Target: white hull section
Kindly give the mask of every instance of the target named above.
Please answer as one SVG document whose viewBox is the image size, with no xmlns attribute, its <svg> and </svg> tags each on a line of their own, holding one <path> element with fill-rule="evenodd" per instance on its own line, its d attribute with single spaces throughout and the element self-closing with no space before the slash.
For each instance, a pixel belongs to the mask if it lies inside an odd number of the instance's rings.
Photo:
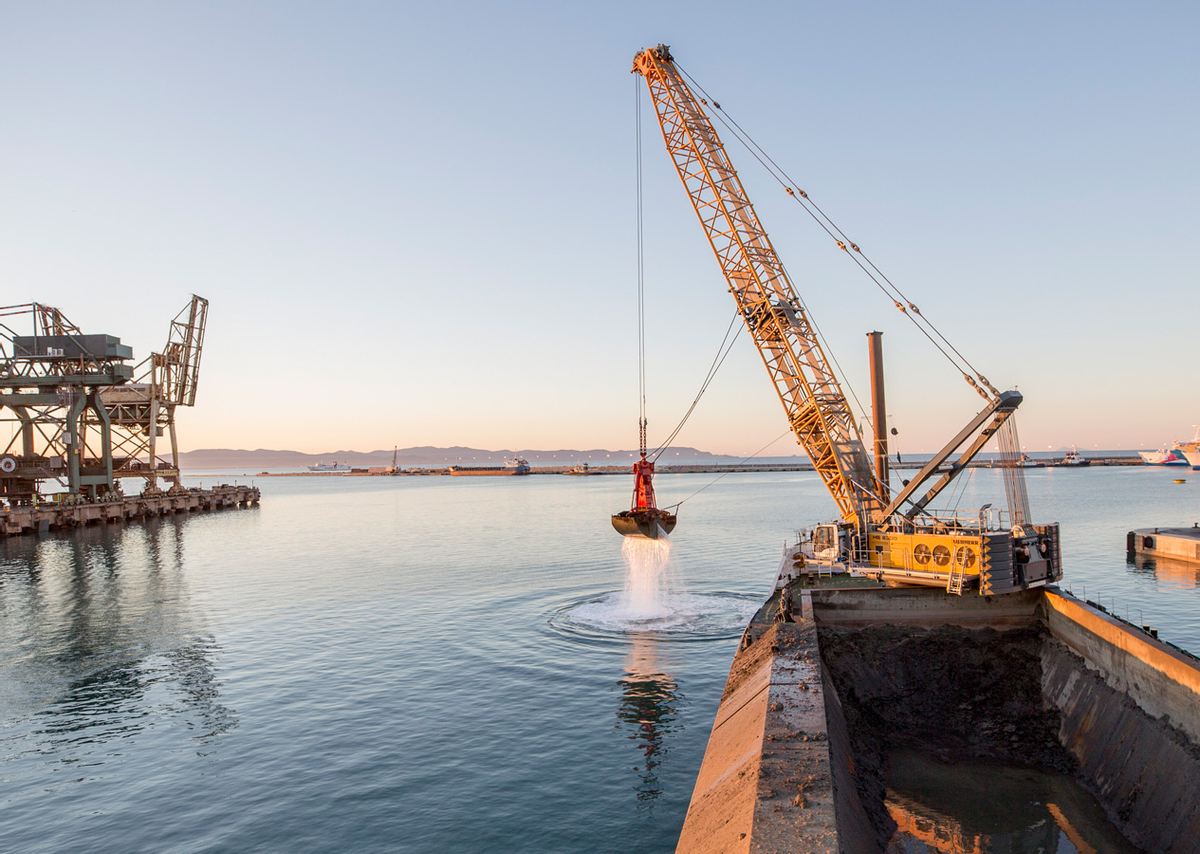
<svg viewBox="0 0 1200 854">
<path fill-rule="evenodd" d="M 1147 465 L 1186 465 L 1187 462 L 1179 451 L 1171 450 L 1172 451 L 1161 450 L 1157 451 L 1140 451 L 1138 452 Z"/>
</svg>

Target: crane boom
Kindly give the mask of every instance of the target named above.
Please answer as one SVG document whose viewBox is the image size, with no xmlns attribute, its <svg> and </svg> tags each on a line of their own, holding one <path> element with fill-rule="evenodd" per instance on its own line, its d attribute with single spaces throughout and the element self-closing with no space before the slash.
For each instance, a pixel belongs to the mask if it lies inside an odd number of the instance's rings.
<svg viewBox="0 0 1200 854">
<path fill-rule="evenodd" d="M 667 148 L 742 317 L 784 407 L 792 431 L 839 508 L 842 522 L 820 525 L 784 559 L 780 579 L 789 578 L 809 561 L 842 567 L 842 571 L 873 575 L 880 582 L 940 586 L 957 595 L 970 585 L 986 596 L 1054 582 L 1062 576 L 1058 524 L 1029 524 L 1026 501 L 1012 501 L 1024 494 L 1015 455 L 1018 446 L 1011 416 L 1023 399 L 1015 390 L 999 393 L 980 374 L 986 393 L 966 371 L 963 376 L 988 400 L 988 404 L 892 498 L 887 483 L 877 480 L 852 411 L 820 343 L 817 332 L 755 212 L 711 122 L 679 70 L 664 44 L 637 53 L 632 70 L 646 81 Z M 993 436 L 999 436 L 1010 500 L 1010 521 L 984 507 L 975 515 L 934 513 L 926 508 L 954 480 Z"/>
<path fill-rule="evenodd" d="M 736 173 L 715 130 L 676 67 L 666 45 L 639 52 L 632 71 L 643 76 L 648 86 L 667 147 L 745 324 L 763 360 L 796 438 L 837 504 L 843 520 L 854 525 L 878 515 L 886 489 L 877 483 L 852 411 L 818 339 L 817 334 Z"/>
</svg>

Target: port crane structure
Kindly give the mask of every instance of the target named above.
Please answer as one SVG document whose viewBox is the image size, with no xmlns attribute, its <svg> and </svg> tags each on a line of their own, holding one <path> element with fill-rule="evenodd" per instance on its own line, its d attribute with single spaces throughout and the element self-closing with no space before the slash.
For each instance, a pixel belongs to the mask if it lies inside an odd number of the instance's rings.
<svg viewBox="0 0 1200 854">
<path fill-rule="evenodd" d="M 1002 593 L 1048 583 L 1062 577 L 1058 524 L 1031 525 L 1012 414 L 1023 400 L 1018 391 L 997 391 L 982 375 L 963 374 L 966 380 L 985 400 L 987 405 L 908 482 L 892 495 L 886 461 L 885 414 L 876 410 L 874 468 L 849 404 L 807 312 L 758 217 L 707 113 L 708 98 L 698 98 L 685 80 L 667 45 L 660 45 L 637 53 L 632 68 L 647 84 L 664 141 L 743 320 L 767 370 L 794 434 L 839 508 L 841 521 L 817 526 L 789 555 L 797 571 L 808 562 L 836 566 L 890 583 L 938 586 L 957 594 L 972 586 L 982 594 Z M 929 505 L 995 435 L 1000 443 L 1009 509 L 1007 515 L 986 506 L 970 517 L 932 511 Z M 853 242 L 835 238 L 843 252 L 861 253 Z M 916 305 L 895 302 L 899 310 L 919 314 Z M 808 199 L 804 191 L 788 185 L 787 194 Z"/>
<path fill-rule="evenodd" d="M 181 490 L 175 419 L 176 408 L 194 405 L 208 306 L 208 300 L 194 295 L 172 322 L 165 347 L 132 366 L 133 350 L 116 336 L 84 333 L 57 308 L 38 303 L 0 307 L 0 423 L 9 423 L 8 439 L 0 435 L 0 496 L 12 506 L 35 504 L 41 499 L 40 483 L 55 479 L 67 490 L 59 496 L 68 501 L 99 501 L 121 493 L 120 483 L 123 478 L 144 478 L 143 496 L 159 495 L 158 479 L 169 481 L 171 490 Z M 158 439 L 166 435 L 170 444 L 169 461 L 159 450 Z"/>
</svg>

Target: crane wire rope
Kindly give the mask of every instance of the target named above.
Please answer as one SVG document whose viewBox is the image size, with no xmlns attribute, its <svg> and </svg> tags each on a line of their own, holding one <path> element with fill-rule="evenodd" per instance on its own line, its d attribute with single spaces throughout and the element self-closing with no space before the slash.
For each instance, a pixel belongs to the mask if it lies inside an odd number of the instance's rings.
<svg viewBox="0 0 1200 854">
<path fill-rule="evenodd" d="M 646 430 L 645 331 L 644 286 L 644 229 L 642 127 L 641 88 L 640 82 L 635 76 L 636 190 L 638 322 L 639 394 L 639 416 L 640 452 L 644 457 L 647 451 Z M 740 314 L 735 311 L 721 343 L 698 392 L 680 421 L 665 441 L 650 454 L 651 461 L 655 461 L 678 435 L 694 411 L 704 393 L 729 354 L 740 332 L 740 327 L 730 340 L 730 334 Z"/>
<path fill-rule="evenodd" d="M 691 404 L 678 424 L 667 438 L 652 454 L 652 461 L 656 461 L 661 454 L 666 450 L 679 434 L 690 417 L 718 371 L 731 351 L 735 341 L 740 334 L 741 326 L 734 328 L 741 316 L 739 312 L 735 311 L 724 337 L 710 366 L 708 372 Z M 729 336 L 733 333 L 732 340 Z"/>
<path fill-rule="evenodd" d="M 862 251 L 804 191 L 796 187 L 796 183 L 694 78 L 676 62 L 676 66 L 704 97 L 703 103 L 713 105 L 716 117 L 784 189 L 837 244 L 867 276 L 930 341 L 963 376 L 966 381 L 986 399 L 988 395 L 975 379 L 994 395 L 998 396 L 998 391 L 918 308 Z M 947 348 L 961 361 L 961 365 L 947 352 Z M 856 255 L 862 257 L 866 264 L 859 260 Z M 944 348 L 933 336 L 945 344 Z"/>
<path fill-rule="evenodd" d="M 836 374 L 841 376 L 841 384 L 847 388 L 860 413 L 868 422 L 873 423 L 868 411 L 863 405 L 854 388 L 848 379 L 848 375 L 841 367 L 834 350 L 829 346 L 828 341 L 811 311 L 800 294 L 795 292 L 796 297 L 807 316 L 809 323 L 835 368 Z M 775 179 L 780 180 L 757 152 L 741 138 L 739 131 L 734 129 L 722 116 L 717 114 L 717 118 L 726 128 Z M 679 69 L 705 97 L 700 100 L 706 105 L 711 101 L 718 111 L 724 112 L 719 105 L 682 67 L 675 63 Z M 782 259 L 777 256 L 778 262 L 789 282 L 791 281 L 791 275 Z"/>
<path fill-rule="evenodd" d="M 730 467 L 730 470 L 723 473 L 700 489 L 675 504 L 666 506 L 677 510 L 684 503 L 690 500 L 706 490 L 730 474 L 735 473 L 734 469 L 739 466 L 743 465 L 755 458 L 768 448 L 775 444 L 793 432 L 789 428 L 752 454 Z"/>
<path fill-rule="evenodd" d="M 647 446 L 646 435 L 645 325 L 644 292 L 644 240 L 643 217 L 643 171 L 641 113 L 641 90 L 635 77 L 636 191 L 637 269 L 638 325 L 639 412 L 639 435 L 641 456 L 645 456 Z"/>
<path fill-rule="evenodd" d="M 958 479 L 960 483 L 952 493 L 946 507 L 950 513 L 957 516 L 959 506 L 965 498 L 970 484 L 975 474 L 975 467 L 968 467 L 965 476 Z"/>
</svg>

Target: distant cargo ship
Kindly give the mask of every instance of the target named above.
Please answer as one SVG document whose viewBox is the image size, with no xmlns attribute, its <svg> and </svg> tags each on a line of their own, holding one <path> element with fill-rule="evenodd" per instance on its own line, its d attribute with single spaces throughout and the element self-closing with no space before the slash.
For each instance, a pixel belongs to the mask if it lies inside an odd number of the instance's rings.
<svg viewBox="0 0 1200 854">
<path fill-rule="evenodd" d="M 308 466 L 309 472 L 351 472 L 351 467 L 334 461 L 332 464 L 319 463 L 315 465 Z"/>
<path fill-rule="evenodd" d="M 449 466 L 450 475 L 471 476 L 483 476 L 492 475 L 497 476 L 526 475 L 530 474 L 530 467 L 526 459 L 516 458 L 512 460 L 506 460 L 504 466 L 482 467 Z"/>
</svg>

